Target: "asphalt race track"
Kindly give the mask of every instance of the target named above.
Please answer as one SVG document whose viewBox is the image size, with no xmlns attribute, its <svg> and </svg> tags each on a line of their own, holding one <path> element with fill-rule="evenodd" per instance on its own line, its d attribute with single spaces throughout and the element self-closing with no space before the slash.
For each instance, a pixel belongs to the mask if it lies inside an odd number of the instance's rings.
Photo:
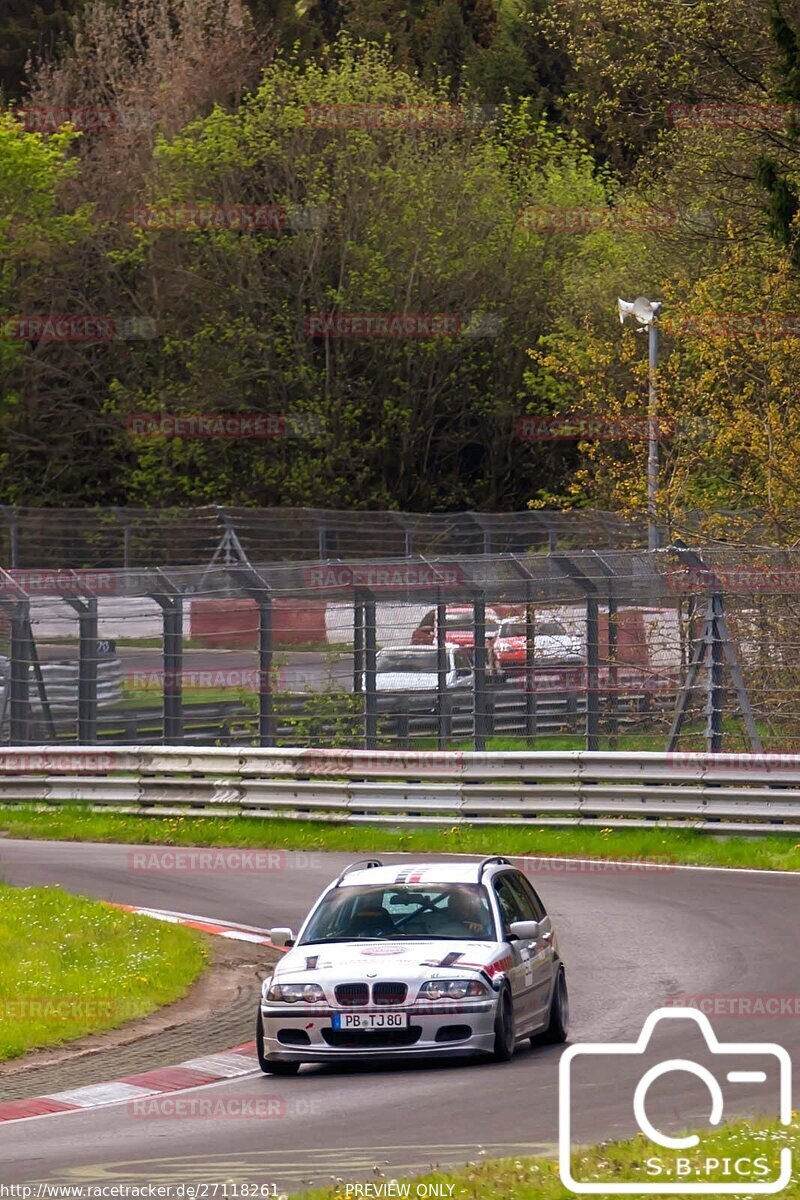
<svg viewBox="0 0 800 1200">
<path fill-rule="evenodd" d="M 476 1157 L 553 1150 L 557 1137 L 559 1048 L 530 1048 L 526 1044 L 509 1064 L 416 1065 L 348 1068 L 306 1067 L 293 1079 L 266 1078 L 259 1073 L 196 1090 L 218 1100 L 269 1095 L 282 1098 L 275 1119 L 136 1118 L 126 1105 L 46 1117 L 0 1126 L 0 1181 L 4 1183 L 210 1183 L 233 1180 L 275 1185 L 276 1192 L 338 1179 L 374 1179 L 376 1165 L 389 1177 Z M 554 919 L 568 973 L 572 1012 L 571 1041 L 634 1041 L 647 1015 L 677 994 L 722 996 L 800 997 L 800 876 L 707 870 L 602 870 L 562 866 L 530 874 Z M 133 847 L 0 840 L 0 877 L 13 884 L 60 884 L 75 892 L 266 928 L 279 923 L 296 927 L 323 885 L 355 855 L 286 854 L 273 872 L 134 870 Z M 631 1097 L 644 1060 L 610 1062 L 575 1086 L 575 1123 L 581 1142 L 635 1133 Z M 647 1112 L 666 1129 L 706 1123 L 708 1092 L 690 1074 L 672 1073 L 652 1089 Z M 722 1041 L 777 1042 L 800 1060 L 800 1019 L 795 1016 L 713 1016 L 714 1029 Z M 773 1077 L 767 1084 L 739 1083 L 726 1093 L 726 1116 L 776 1112 Z M 660 1029 L 658 1056 L 702 1058 L 701 1046 L 686 1044 L 684 1022 L 669 1022 Z M 253 1028 L 243 1028 L 242 1042 L 252 1037 Z"/>
</svg>

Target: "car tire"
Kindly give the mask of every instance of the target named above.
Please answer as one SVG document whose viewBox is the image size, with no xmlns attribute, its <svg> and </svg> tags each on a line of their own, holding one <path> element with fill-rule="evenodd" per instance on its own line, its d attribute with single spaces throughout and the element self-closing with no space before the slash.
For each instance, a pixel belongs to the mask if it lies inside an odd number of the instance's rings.
<svg viewBox="0 0 800 1200">
<path fill-rule="evenodd" d="M 569 1000 L 564 967 L 560 966 L 556 980 L 551 1001 L 548 1025 L 545 1030 L 531 1038 L 532 1044 L 559 1044 L 565 1042 L 568 1034 L 569 1018 Z"/>
<path fill-rule="evenodd" d="M 495 1037 L 493 1055 L 494 1061 L 503 1062 L 509 1061 L 513 1056 L 516 1044 L 513 1005 L 510 991 L 506 986 L 501 993 L 498 1001 L 494 1027 Z"/>
<path fill-rule="evenodd" d="M 256 1031 L 256 1046 L 259 1065 L 262 1072 L 266 1074 L 288 1076 L 298 1074 L 300 1063 L 266 1059 L 264 1052 L 264 1037 L 262 1016 L 260 1009 L 257 1016 Z"/>
</svg>

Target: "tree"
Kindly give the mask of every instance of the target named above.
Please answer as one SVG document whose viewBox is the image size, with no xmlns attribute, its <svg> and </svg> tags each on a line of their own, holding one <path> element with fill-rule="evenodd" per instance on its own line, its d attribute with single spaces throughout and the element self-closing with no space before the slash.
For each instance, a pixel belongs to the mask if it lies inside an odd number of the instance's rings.
<svg viewBox="0 0 800 1200">
<path fill-rule="evenodd" d="M 80 0 L 6 0 L 0 15 L 0 94 L 11 100 L 20 100 L 26 92 L 26 68 L 29 60 L 54 56 L 71 33 L 71 19 L 79 8 Z"/>
<path fill-rule="evenodd" d="M 60 262 L 83 245 L 90 228 L 89 211 L 85 205 L 66 212 L 61 205 L 61 194 L 78 166 L 67 157 L 75 135 L 67 130 L 50 137 L 28 132 L 11 112 L 0 114 L 0 305 L 2 332 L 0 339 L 0 376 L 4 380 L 0 393 L 0 421 L 5 449 L 0 453 L 0 472 L 9 484 L 5 494 L 12 497 L 19 468 L 14 456 L 20 440 L 26 437 L 29 414 L 23 405 L 25 369 L 33 348 L 17 319 L 39 311 L 34 305 L 37 286 L 44 272 L 56 272 Z M 46 425 L 37 434 L 47 438 Z"/>
<path fill-rule="evenodd" d="M 161 205 L 190 198 L 211 204 L 231 200 L 287 207 L 322 223 L 275 236 L 217 229 L 185 234 L 143 233 L 139 238 L 140 270 L 151 286 L 159 326 L 169 331 L 158 373 L 136 388 L 118 386 L 112 396 L 121 421 L 132 411 L 213 412 L 236 410 L 286 414 L 317 432 L 277 443 L 170 442 L 141 439 L 129 478 L 134 495 L 188 500 L 223 494 L 242 502 L 427 507 L 512 504 L 524 495 L 528 449 L 514 436 L 528 338 L 547 325 L 549 304 L 558 287 L 561 264 L 548 253 L 548 237 L 524 231 L 517 220 L 525 202 L 588 202 L 602 195 L 585 152 L 520 110 L 497 126 L 473 125 L 438 92 L 393 67 L 385 52 L 343 41 L 318 65 L 277 62 L 267 69 L 260 91 L 232 114 L 219 110 L 158 147 L 151 201 Z M 393 338 L 308 336 L 307 316 L 325 314 L 456 314 L 461 328 L 452 336 Z M 375 112 L 421 113 L 422 128 L 329 128 L 316 117 L 327 110 Z"/>
</svg>

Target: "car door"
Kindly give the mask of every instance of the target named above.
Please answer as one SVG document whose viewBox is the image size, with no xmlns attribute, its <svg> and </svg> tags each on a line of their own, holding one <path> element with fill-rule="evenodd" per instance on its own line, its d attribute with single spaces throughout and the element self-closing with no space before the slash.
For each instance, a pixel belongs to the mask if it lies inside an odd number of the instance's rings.
<svg viewBox="0 0 800 1200">
<path fill-rule="evenodd" d="M 526 939 L 510 940 L 510 923 L 531 918 L 525 916 L 519 892 L 513 885 L 512 874 L 507 871 L 495 876 L 493 883 L 503 926 L 503 937 L 510 947 L 512 960 L 507 973 L 514 1003 L 515 1021 L 518 1033 L 526 1031 L 535 1023 L 532 999 L 533 995 L 533 974 L 529 966 L 533 953 L 533 943 Z"/>
<path fill-rule="evenodd" d="M 554 933 L 551 921 L 540 898 L 528 879 L 521 872 L 514 872 L 511 884 L 519 896 L 521 905 L 526 913 L 525 920 L 537 920 L 540 926 L 539 937 L 530 943 L 532 952 L 528 964 L 529 969 L 525 980 L 531 987 L 531 1011 L 536 1026 L 545 1024 L 548 1018 L 552 989 L 557 968 L 557 958 Z"/>
</svg>

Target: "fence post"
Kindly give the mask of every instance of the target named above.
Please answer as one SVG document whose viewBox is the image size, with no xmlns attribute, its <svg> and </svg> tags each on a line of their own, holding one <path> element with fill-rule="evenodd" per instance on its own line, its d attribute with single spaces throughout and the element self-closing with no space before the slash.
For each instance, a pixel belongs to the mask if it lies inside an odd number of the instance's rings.
<svg viewBox="0 0 800 1200">
<path fill-rule="evenodd" d="M 272 674 L 273 638 L 272 600 L 269 594 L 261 592 L 257 597 L 259 616 L 259 746 L 271 746 L 274 741 Z"/>
<path fill-rule="evenodd" d="M 446 640 L 446 605 L 443 588 L 437 587 L 436 619 L 437 679 L 437 741 L 438 749 L 445 749 L 448 743 L 448 724 L 446 711 L 448 698 L 447 693 L 447 676 L 448 670 Z"/>
<path fill-rule="evenodd" d="M 618 628 L 617 605 L 616 598 L 613 593 L 613 589 L 609 588 L 607 608 L 608 616 L 608 656 L 609 660 L 608 679 L 608 728 L 610 749 L 617 749 L 619 699 L 618 688 L 619 680 L 617 658 Z"/>
<path fill-rule="evenodd" d="M 364 684 L 365 690 L 365 749 L 375 749 L 377 736 L 377 714 L 376 665 L 377 652 L 376 637 L 376 605 L 374 595 L 368 591 L 364 591 L 364 625 L 365 659 Z"/>
<path fill-rule="evenodd" d="M 598 633 L 599 617 L 598 600 L 596 594 L 588 594 L 586 600 L 586 645 L 587 649 L 586 696 L 586 749 L 592 751 L 599 750 L 599 642 Z"/>
<path fill-rule="evenodd" d="M 131 525 L 126 513 L 119 507 L 115 507 L 111 510 L 122 527 L 123 531 L 123 568 L 127 570 L 131 564 Z"/>
<path fill-rule="evenodd" d="M 532 582 L 529 578 L 526 582 L 526 642 L 525 665 L 525 734 L 529 747 L 534 748 L 537 732 L 537 706 L 535 664 L 535 613 Z"/>
<path fill-rule="evenodd" d="M 586 636 L 586 669 L 585 673 L 586 693 L 585 747 L 587 751 L 597 750 L 599 746 L 599 693 L 598 689 L 599 663 L 598 615 L 599 611 L 596 584 L 568 556 L 561 554 L 551 554 L 551 560 L 563 574 L 572 580 L 582 591 L 586 600 L 585 632 Z"/>
<path fill-rule="evenodd" d="M 19 567 L 19 525 L 16 513 L 12 507 L 8 505 L 0 505 L 0 510 L 8 523 L 9 527 L 10 570 Z"/>
<path fill-rule="evenodd" d="M 705 738 L 707 753 L 719 753 L 722 749 L 722 726 L 724 703 L 724 691 L 722 681 L 723 650 L 721 632 L 718 626 L 717 615 L 722 609 L 722 596 L 714 592 L 709 601 L 705 634 L 708 650 L 708 660 Z"/>
<path fill-rule="evenodd" d="M 163 634 L 162 654 L 163 670 L 163 740 L 165 744 L 180 743 L 183 739 L 182 666 L 183 651 L 182 642 L 183 622 L 182 595 L 169 584 L 170 591 L 151 594 L 162 610 Z"/>
<path fill-rule="evenodd" d="M 486 750 L 487 720 L 486 655 L 485 620 L 485 595 L 481 592 L 476 594 L 473 603 L 474 633 L 474 687 L 473 720 L 475 751 L 482 751 Z"/>
<path fill-rule="evenodd" d="M 79 662 L 77 731 L 79 744 L 94 744 L 97 739 L 97 722 L 98 700 L 97 691 L 98 669 L 97 654 L 98 612 L 97 599 L 93 597 L 83 601 L 72 598 L 68 601 L 78 614 L 79 632 Z"/>
<path fill-rule="evenodd" d="M 359 592 L 355 590 L 353 600 L 353 644 L 354 648 L 353 663 L 353 691 L 355 696 L 361 696 L 363 689 L 363 665 L 364 643 L 364 614 L 363 605 Z"/>
<path fill-rule="evenodd" d="M 29 641 L 30 635 L 29 602 L 25 600 L 15 603 L 11 619 L 10 640 L 9 711 L 9 744 L 14 745 L 22 745 L 28 743 L 29 709 L 29 692 L 28 688 L 29 670 Z"/>
<path fill-rule="evenodd" d="M 258 644 L 259 666 L 258 691 L 259 700 L 258 741 L 260 746 L 272 746 L 274 739 L 274 717 L 272 667 L 273 655 L 273 616 L 271 588 L 266 579 L 248 564 L 227 565 L 226 569 L 242 591 L 256 603 L 258 611 Z"/>
</svg>

